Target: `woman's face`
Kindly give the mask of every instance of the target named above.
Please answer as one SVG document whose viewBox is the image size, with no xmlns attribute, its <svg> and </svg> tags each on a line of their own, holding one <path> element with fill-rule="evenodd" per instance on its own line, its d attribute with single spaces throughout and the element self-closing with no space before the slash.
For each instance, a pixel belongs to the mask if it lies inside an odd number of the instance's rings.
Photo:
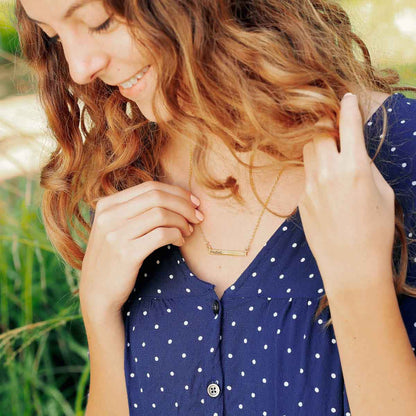
<svg viewBox="0 0 416 416">
<path fill-rule="evenodd" d="M 119 87 L 120 93 L 127 98 L 135 102 L 145 117 L 151 121 L 156 121 L 152 109 L 151 105 L 155 90 L 157 76 L 143 49 L 134 39 L 129 32 L 127 26 L 107 13 L 100 0 L 21 0 L 22 5 L 30 19 L 34 20 L 45 33 L 51 38 L 57 36 L 57 41 L 61 42 L 68 65 L 72 79 L 79 84 L 86 84 L 97 78 L 110 85 Z M 143 77 L 133 87 L 131 82 L 147 65 L 151 65 Z"/>
</svg>

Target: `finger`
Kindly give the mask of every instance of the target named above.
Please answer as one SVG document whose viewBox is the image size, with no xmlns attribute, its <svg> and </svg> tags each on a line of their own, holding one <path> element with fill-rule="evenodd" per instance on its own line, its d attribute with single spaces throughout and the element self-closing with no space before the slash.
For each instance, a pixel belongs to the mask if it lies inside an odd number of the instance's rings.
<svg viewBox="0 0 416 416">
<path fill-rule="evenodd" d="M 310 182 L 316 180 L 317 170 L 315 147 L 313 141 L 309 141 L 303 148 L 303 156 L 305 175 L 305 184 Z"/>
<path fill-rule="evenodd" d="M 190 225 L 183 216 L 163 208 L 155 207 L 136 217 L 132 218 L 116 231 L 126 239 L 131 240 L 141 237 L 158 227 L 164 227 L 177 228 L 180 230 L 183 237 L 188 237 L 191 233 Z"/>
<path fill-rule="evenodd" d="M 128 188 L 116 193 L 106 197 L 100 199 L 99 201 L 101 210 L 104 210 L 116 204 L 120 204 L 128 201 L 151 190 L 159 190 L 176 196 L 181 197 L 186 200 L 191 202 L 194 206 L 198 206 L 200 204 L 194 204 L 191 198 L 191 192 L 181 187 L 174 185 L 167 184 L 159 181 L 147 181 L 138 185 Z M 98 204 L 97 207 L 98 210 Z"/>
<path fill-rule="evenodd" d="M 362 117 L 359 109 L 357 96 L 350 93 L 347 93 L 341 101 L 340 120 L 339 126 L 340 134 L 340 154 L 342 158 L 353 160 L 351 159 L 368 160 L 368 155 L 365 143 Z"/>
<path fill-rule="evenodd" d="M 108 230 L 116 230 L 126 223 L 130 219 L 138 216 L 150 210 L 152 212 L 147 215 L 155 215 L 156 208 L 170 210 L 182 216 L 188 221 L 192 223 L 200 223 L 200 219 L 196 215 L 197 210 L 190 202 L 179 196 L 167 193 L 160 190 L 151 189 L 147 192 L 131 199 L 123 203 L 119 203 L 99 213 L 96 217 L 94 223 L 100 226 L 102 232 L 108 232 Z M 156 220 L 161 219 L 160 215 L 156 214 Z"/>
<path fill-rule="evenodd" d="M 157 249 L 168 244 L 173 244 L 179 246 L 183 244 L 184 240 L 182 236 L 180 231 L 176 228 L 162 227 L 158 227 L 140 238 L 133 240 L 130 246 L 132 256 L 137 255 L 137 252 L 141 254 L 143 260 L 146 258 Z"/>
</svg>

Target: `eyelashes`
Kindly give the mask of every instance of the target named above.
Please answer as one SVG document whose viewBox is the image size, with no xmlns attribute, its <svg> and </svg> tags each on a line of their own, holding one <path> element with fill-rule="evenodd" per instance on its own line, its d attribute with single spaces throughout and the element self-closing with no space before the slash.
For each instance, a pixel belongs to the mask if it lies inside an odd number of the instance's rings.
<svg viewBox="0 0 416 416">
<path fill-rule="evenodd" d="M 112 17 L 110 16 L 105 22 L 98 26 L 94 28 L 89 28 L 88 31 L 90 34 L 99 33 L 106 31 L 110 26 L 112 22 Z M 56 35 L 52 37 L 50 37 L 46 35 L 47 43 L 50 45 L 54 45 L 61 41 L 60 40 L 59 35 Z"/>
</svg>

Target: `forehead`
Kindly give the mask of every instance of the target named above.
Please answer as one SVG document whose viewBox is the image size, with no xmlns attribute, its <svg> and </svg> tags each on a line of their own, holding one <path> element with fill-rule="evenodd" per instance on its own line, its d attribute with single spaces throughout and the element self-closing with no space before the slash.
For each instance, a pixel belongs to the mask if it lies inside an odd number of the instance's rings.
<svg viewBox="0 0 416 416">
<path fill-rule="evenodd" d="M 47 23 L 45 20 L 58 21 L 70 19 L 73 15 L 79 11 L 88 8 L 90 10 L 102 3 L 101 0 L 19 0 L 25 10 L 26 14 L 33 20 Z"/>
</svg>

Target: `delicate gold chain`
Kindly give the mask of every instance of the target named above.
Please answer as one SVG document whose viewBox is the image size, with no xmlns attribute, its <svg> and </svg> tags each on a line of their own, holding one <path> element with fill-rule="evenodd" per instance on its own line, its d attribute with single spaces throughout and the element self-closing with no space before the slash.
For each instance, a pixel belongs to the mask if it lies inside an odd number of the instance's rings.
<svg viewBox="0 0 416 416">
<path fill-rule="evenodd" d="M 280 177 L 282 171 L 279 171 L 275 181 L 264 205 L 261 212 L 254 229 L 248 245 L 246 249 L 242 250 L 235 250 L 221 249 L 213 248 L 207 239 L 203 231 L 201 224 L 199 224 L 206 245 L 210 254 L 228 255 L 237 256 L 247 256 L 249 250 L 258 228 L 262 217 L 270 199 L 276 185 Z M 192 168 L 192 150 L 191 148 L 190 157 L 190 169 L 188 185 L 189 190 L 191 193 L 191 180 L 193 171 Z"/>
</svg>

